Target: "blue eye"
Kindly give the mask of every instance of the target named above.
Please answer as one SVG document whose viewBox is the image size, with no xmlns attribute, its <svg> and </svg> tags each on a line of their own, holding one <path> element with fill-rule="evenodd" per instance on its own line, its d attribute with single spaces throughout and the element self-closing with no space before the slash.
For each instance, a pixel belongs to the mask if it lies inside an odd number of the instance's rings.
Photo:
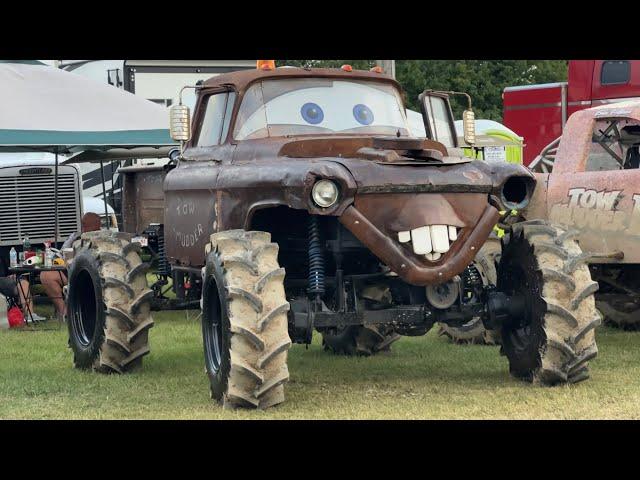
<svg viewBox="0 0 640 480">
<path fill-rule="evenodd" d="M 305 103 L 301 108 L 301 114 L 303 118 L 307 123 L 315 125 L 320 123 L 323 121 L 324 115 L 323 111 L 321 107 L 314 103 Z"/>
<path fill-rule="evenodd" d="M 353 107 L 353 116 L 360 124 L 365 125 L 370 125 L 374 121 L 374 117 L 373 113 L 369 107 L 363 104 L 358 104 Z"/>
</svg>

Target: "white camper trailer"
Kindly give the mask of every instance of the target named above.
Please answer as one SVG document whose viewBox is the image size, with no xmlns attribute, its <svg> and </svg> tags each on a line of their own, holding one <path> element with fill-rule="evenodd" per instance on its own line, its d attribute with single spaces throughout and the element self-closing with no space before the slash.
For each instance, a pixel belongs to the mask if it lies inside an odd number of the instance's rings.
<svg viewBox="0 0 640 480">
<path fill-rule="evenodd" d="M 156 103 L 168 107 L 177 102 L 180 91 L 185 85 L 194 85 L 199 81 L 230 71 L 249 69 L 255 69 L 256 60 L 58 60 L 59 68 L 90 78 L 98 82 L 109 84 Z M 104 173 L 107 201 L 119 214 L 121 189 L 117 171 L 118 167 L 132 164 L 161 165 L 167 162 L 167 158 L 156 159 L 147 158 L 139 161 L 104 163 Z M 83 196 L 102 197 L 101 173 L 99 163 L 80 163 L 78 167 L 82 175 Z M 183 92 L 183 103 L 193 108 L 195 101 L 194 90 L 188 89 Z"/>
</svg>

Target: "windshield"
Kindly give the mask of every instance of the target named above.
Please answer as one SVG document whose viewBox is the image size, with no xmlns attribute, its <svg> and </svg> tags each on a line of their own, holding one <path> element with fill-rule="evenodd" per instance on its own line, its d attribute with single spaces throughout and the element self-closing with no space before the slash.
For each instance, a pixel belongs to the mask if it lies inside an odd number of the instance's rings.
<svg viewBox="0 0 640 480">
<path fill-rule="evenodd" d="M 408 136 L 409 130 L 399 93 L 393 86 L 380 83 L 329 79 L 306 79 L 267 80 L 254 84 L 247 90 L 239 110 L 234 131 L 234 139 L 240 140 L 289 135 L 348 133 L 379 135 L 393 135 Z"/>
<path fill-rule="evenodd" d="M 591 147 L 585 166 L 585 171 L 604 171 L 640 168 L 640 126 L 636 121 L 625 119 L 604 119 L 596 122 L 593 132 Z"/>
</svg>

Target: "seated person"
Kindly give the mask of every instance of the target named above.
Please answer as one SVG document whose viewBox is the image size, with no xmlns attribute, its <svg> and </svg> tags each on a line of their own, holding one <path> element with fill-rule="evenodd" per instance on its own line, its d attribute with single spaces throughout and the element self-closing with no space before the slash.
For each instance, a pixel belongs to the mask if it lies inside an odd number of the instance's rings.
<svg viewBox="0 0 640 480">
<path fill-rule="evenodd" d="M 66 305 L 62 296 L 64 286 L 67 285 L 68 280 L 64 273 L 56 271 L 45 271 L 40 274 L 40 281 L 46 293 L 53 303 L 57 314 L 62 319 L 66 313 Z M 88 212 L 82 218 L 82 233 L 100 230 L 101 226 L 101 219 L 96 213 Z M 63 244 L 61 248 L 71 248 L 76 240 L 80 238 L 81 234 L 75 231 Z"/>
</svg>

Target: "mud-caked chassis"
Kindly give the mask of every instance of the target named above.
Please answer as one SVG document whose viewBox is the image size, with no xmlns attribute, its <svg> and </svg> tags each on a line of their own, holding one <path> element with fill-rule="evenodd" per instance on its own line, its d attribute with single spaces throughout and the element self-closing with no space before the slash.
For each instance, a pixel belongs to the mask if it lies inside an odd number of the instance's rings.
<svg viewBox="0 0 640 480">
<path fill-rule="evenodd" d="M 172 134 L 187 145 L 164 179 L 164 254 L 172 269 L 200 278 L 205 362 L 213 397 L 228 406 L 266 407 L 282 402 L 288 374 L 286 354 L 292 343 L 311 343 L 313 329 L 321 332 L 326 350 L 347 354 L 372 354 L 386 349 L 401 335 L 424 335 L 437 321 L 457 328 L 479 318 L 487 329 L 500 332 L 502 349 L 515 376 L 545 384 L 576 382 L 588 376 L 587 363 L 596 353 L 593 329 L 597 321 L 587 267 L 579 262 L 580 248 L 561 228 L 537 220 L 511 226 L 503 240 L 499 263 L 480 251 L 503 213 L 526 206 L 536 184 L 533 176 L 522 166 L 471 161 L 433 140 L 411 138 L 402 123 L 404 108 L 396 81 L 377 72 L 287 68 L 238 72 L 217 76 L 199 86 L 192 133 L 186 107 L 178 106 L 172 113 Z M 75 243 L 75 259 L 69 268 L 69 333 L 76 367 L 123 373 L 139 363 L 148 348 L 151 290 L 145 285 L 147 265 L 139 259 L 140 244 L 130 241 L 131 235 L 94 231 Z M 438 119 L 422 95 L 426 130 L 453 124 L 447 97 L 440 95 L 447 118 Z"/>
</svg>

